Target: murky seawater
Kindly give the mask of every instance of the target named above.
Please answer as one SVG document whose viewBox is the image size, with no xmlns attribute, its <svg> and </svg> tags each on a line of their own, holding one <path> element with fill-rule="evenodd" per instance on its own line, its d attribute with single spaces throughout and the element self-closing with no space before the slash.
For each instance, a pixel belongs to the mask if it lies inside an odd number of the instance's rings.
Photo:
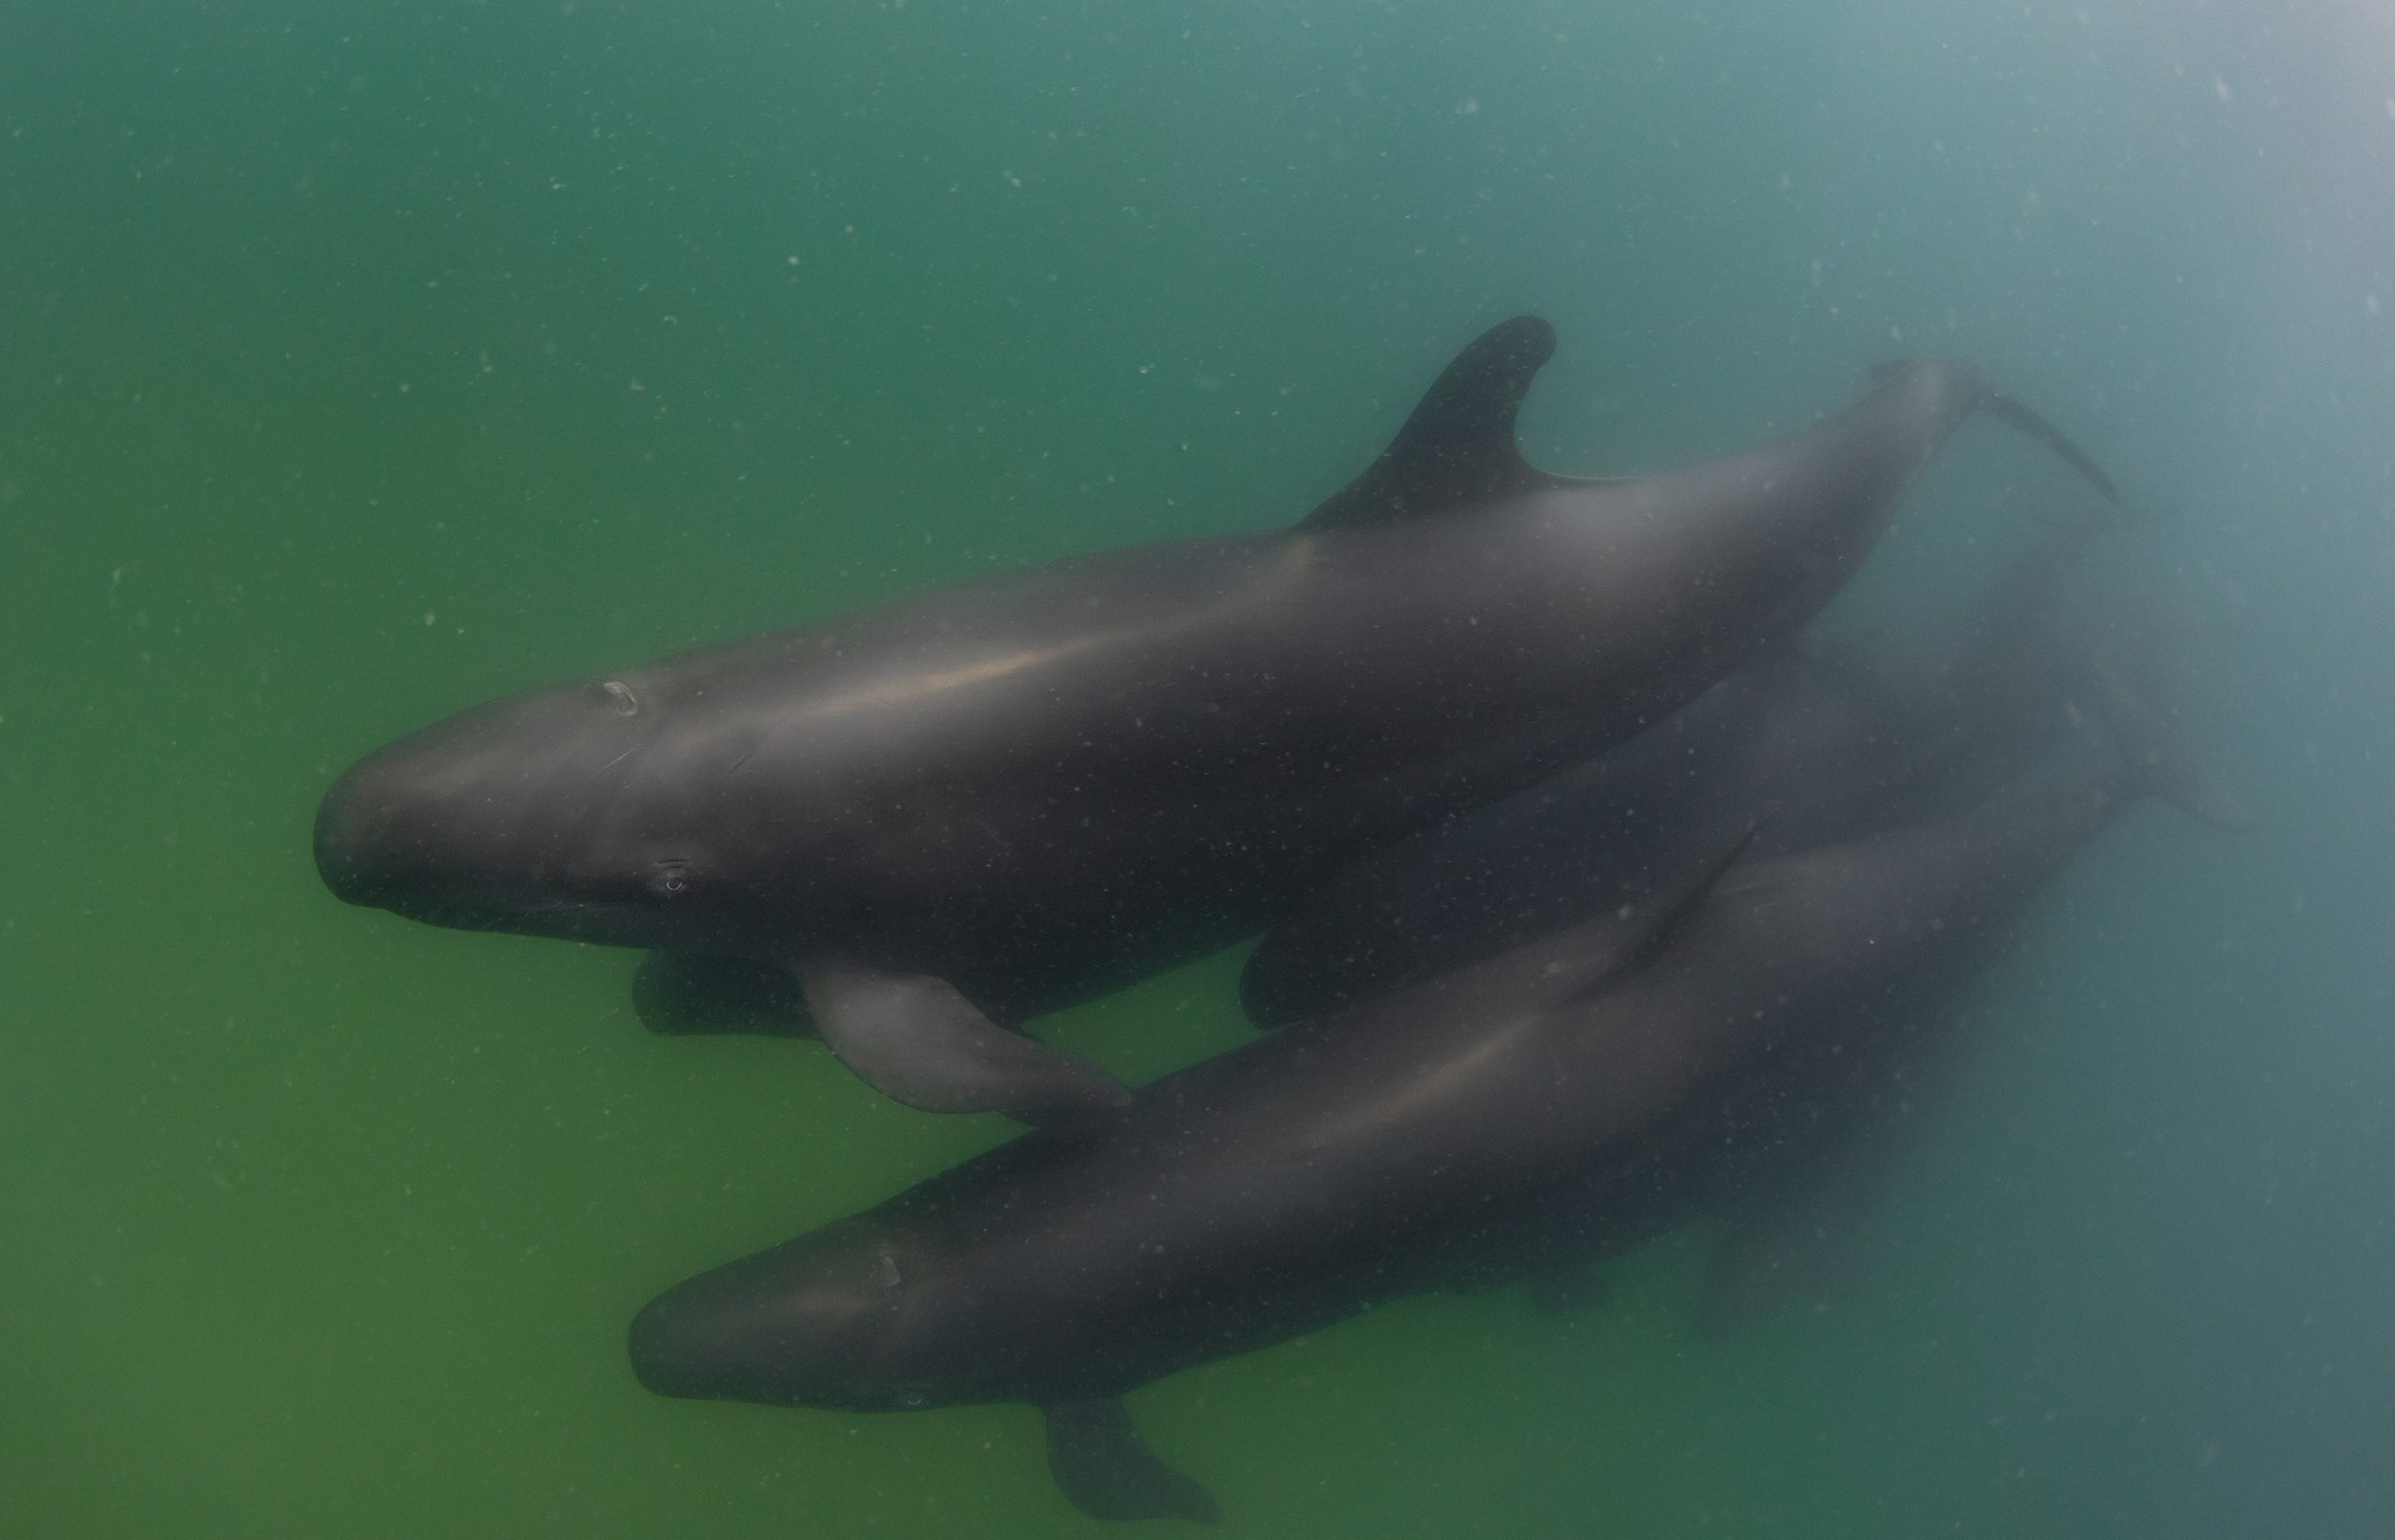
<svg viewBox="0 0 2395 1540">
<path fill-rule="evenodd" d="M 0 16 L 0 1532 L 13 1536 L 1049 1534 L 1083 1524 L 1051 1487 L 1026 1408 L 862 1417 L 651 1398 L 626 1368 L 625 1320 L 671 1280 L 878 1199 L 1007 1131 L 883 1103 L 809 1045 L 652 1039 L 631 1017 L 626 954 L 424 928 L 335 904 L 309 866 L 307 825 L 328 778 L 374 743 L 488 695 L 1065 552 L 1289 521 L 1364 464 L 1455 344 L 1516 310 L 1550 315 L 1564 340 L 1525 413 L 1526 444 L 1558 470 L 1644 469 L 1744 444 L 1846 398 L 1873 359 L 1968 355 L 2095 447 L 2147 516 L 2105 559 L 2178 620 L 2206 742 L 2267 825 L 2231 837 L 2141 811 L 2084 861 L 1996 984 L 1988 1036 L 1836 1301 L 1715 1342 L 1689 1319 L 1701 1235 L 1629 1258 L 1603 1306 L 1559 1323 L 1506 1294 L 1425 1300 L 1141 1392 L 1141 1421 L 1255 1536 L 2383 1535 L 2395 1524 L 2390 976 L 2395 541 L 2395 21 L 2371 3 L 1247 4 L 1235 6 L 95 3 Z M 1849 608 L 1907 614 L 2075 490 L 2053 465 L 1979 428 L 1943 457 Z M 1222 959 L 1074 1013 L 1058 1035 L 1139 1076 L 1243 1039 Z"/>
</svg>

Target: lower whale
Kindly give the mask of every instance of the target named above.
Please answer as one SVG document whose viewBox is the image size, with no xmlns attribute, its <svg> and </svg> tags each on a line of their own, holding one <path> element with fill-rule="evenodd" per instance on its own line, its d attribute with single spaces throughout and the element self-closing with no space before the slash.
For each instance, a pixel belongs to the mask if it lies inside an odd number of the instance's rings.
<svg viewBox="0 0 2395 1540">
<path fill-rule="evenodd" d="M 1118 1397 L 1183 1368 L 1279 1342 L 1412 1291 L 1558 1276 L 1639 1226 L 1621 1185 L 1697 1106 L 1775 1053 L 1940 1008 L 2003 942 L 2040 893 L 2118 809 L 2161 781 L 2142 744 L 2122 752 L 2082 737 L 2065 770 L 2009 788 L 1951 819 L 1787 855 L 1746 858 L 1752 827 L 1721 829 L 1631 911 L 1607 914 L 1484 962 L 1331 1017 L 1303 1022 L 1144 1087 L 1122 1117 L 1033 1131 L 870 1211 L 676 1285 L 645 1307 L 630 1327 L 631 1362 L 644 1384 L 659 1393 L 862 1411 L 1017 1400 L 1046 1412 L 1051 1470 L 1071 1501 L 1095 1517 L 1213 1517 L 1212 1498 L 1141 1441 Z"/>
</svg>

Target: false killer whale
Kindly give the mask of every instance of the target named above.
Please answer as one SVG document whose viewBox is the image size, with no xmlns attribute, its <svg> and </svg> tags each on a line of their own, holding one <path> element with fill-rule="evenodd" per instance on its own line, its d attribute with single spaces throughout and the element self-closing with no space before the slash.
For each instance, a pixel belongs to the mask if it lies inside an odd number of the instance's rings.
<svg viewBox="0 0 2395 1540">
<path fill-rule="evenodd" d="M 1265 934 L 1243 966 L 1240 997 L 1251 1022 L 1267 1029 L 1320 1015 L 1482 960 L 1634 898 L 1651 867 L 1677 859 L 1676 843 L 1719 827 L 1722 819 L 1769 809 L 1752 855 L 1787 854 L 1970 806 L 2020 772 L 2060 729 L 2098 643 L 2095 627 L 2064 605 L 2064 587 L 2100 522 L 2081 516 L 2043 535 L 1957 618 L 1897 641 L 1865 642 L 1804 630 L 1773 645 L 1646 733 L 1509 798 L 1465 811 L 1364 857 L 1299 902 Z"/>
<path fill-rule="evenodd" d="M 1044 1410 L 1052 1470 L 1070 1500 L 1096 1517 L 1214 1517 L 1211 1498 L 1140 1441 L 1118 1398 L 1182 1368 L 1281 1342 L 1408 1292 L 1556 1276 L 1654 1227 L 1658 1190 L 1649 1158 L 1659 1143 L 1691 1155 L 1687 1113 L 1780 1053 L 1874 1033 L 1945 1005 L 2008 938 L 2037 895 L 2123 804 L 2168 781 L 2143 744 L 2101 745 L 2086 731 L 2069 764 L 1945 821 L 1770 858 L 1746 855 L 1752 827 L 1682 846 L 1691 857 L 1651 885 L 1645 900 L 1338 1015 L 1301 1022 L 1143 1087 L 1124 1115 L 1040 1127 L 859 1214 L 675 1285 L 638 1313 L 628 1338 L 635 1374 L 657 1393 L 859 1411 L 1018 1400 Z"/>
<path fill-rule="evenodd" d="M 2051 445 L 2109 493 L 2102 472 L 2048 424 L 1955 362 L 1889 366 L 1860 400 L 1791 438 L 1724 459 L 1651 476 L 1582 481 L 1534 469 L 1515 447 L 1515 415 L 1555 338 L 1545 321 L 1522 316 L 1490 328 L 1450 363 L 1380 458 L 1294 528 L 1099 553 L 878 605 L 806 628 L 699 649 L 599 679 L 531 691 L 471 709 L 367 755 L 325 794 L 314 827 L 315 860 L 335 895 L 434 923 L 658 949 L 685 962 L 663 992 L 718 963 L 795 984 L 819 1036 L 863 1079 L 919 1109 L 1053 1116 L 1121 1107 L 1128 1092 L 1096 1067 L 1005 1029 L 1246 937 L 1353 858 L 1452 811 L 1508 794 L 1663 716 L 1815 612 L 1865 557 L 1908 479 L 1965 417 L 1983 409 Z"/>
</svg>

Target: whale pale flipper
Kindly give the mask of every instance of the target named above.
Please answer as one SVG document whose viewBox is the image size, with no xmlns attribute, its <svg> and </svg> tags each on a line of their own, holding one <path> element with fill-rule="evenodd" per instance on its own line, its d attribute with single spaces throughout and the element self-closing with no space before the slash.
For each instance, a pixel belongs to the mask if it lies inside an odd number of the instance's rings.
<svg viewBox="0 0 2395 1540">
<path fill-rule="evenodd" d="M 1061 1492 L 1085 1515 L 1106 1520 L 1173 1518 L 1204 1523 L 1218 1523 L 1221 1515 L 1214 1499 L 1199 1483 L 1165 1463 L 1147 1445 L 1119 1399 L 1046 1403 L 1041 1409 L 1046 1418 L 1050 1470 Z"/>
<path fill-rule="evenodd" d="M 1129 1091 L 1089 1061 L 1044 1046 L 994 1023 L 946 981 L 929 976 L 888 973 L 843 962 L 804 963 L 795 969 L 818 1034 L 846 1066 L 877 1090 L 919 1110 L 941 1113 L 995 1111 L 1030 1121 L 1121 1109 L 1129 1104 Z"/>
</svg>

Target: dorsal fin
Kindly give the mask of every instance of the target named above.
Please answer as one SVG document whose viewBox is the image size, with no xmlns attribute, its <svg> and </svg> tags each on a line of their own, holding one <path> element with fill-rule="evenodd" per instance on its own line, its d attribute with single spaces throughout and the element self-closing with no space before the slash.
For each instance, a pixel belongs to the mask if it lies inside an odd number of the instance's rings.
<svg viewBox="0 0 2395 1540">
<path fill-rule="evenodd" d="M 1559 482 L 1524 461 L 1516 443 L 1516 416 L 1535 375 L 1555 351 L 1555 328 L 1542 318 L 1523 314 L 1491 328 L 1461 351 L 1438 377 L 1387 447 L 1362 474 L 1316 509 L 1302 524 L 1309 529 L 1335 528 L 1424 516 Z"/>
<path fill-rule="evenodd" d="M 1627 908 L 1620 913 L 1625 927 L 1603 969 L 1577 985 L 1567 999 L 1587 1000 L 1643 971 L 1684 930 L 1691 917 L 1746 852 L 1771 816 L 1768 810 L 1745 822 L 1735 836 L 1699 854 L 1689 867 L 1654 894 L 1642 913 Z"/>
</svg>

